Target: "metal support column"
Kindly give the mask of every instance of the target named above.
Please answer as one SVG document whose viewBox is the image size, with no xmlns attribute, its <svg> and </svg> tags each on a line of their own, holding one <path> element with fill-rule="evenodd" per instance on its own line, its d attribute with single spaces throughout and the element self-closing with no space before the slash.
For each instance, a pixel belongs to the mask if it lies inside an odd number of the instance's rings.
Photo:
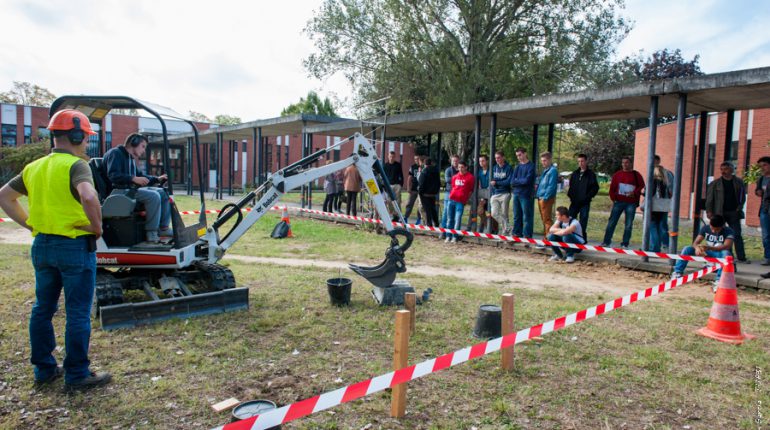
<svg viewBox="0 0 770 430">
<path fill-rule="evenodd" d="M 497 124 L 497 114 L 492 114 L 490 125 L 490 153 L 488 167 L 488 183 L 491 183 L 493 176 L 492 174 L 495 163 L 496 142 Z M 487 220 L 482 220 L 485 224 L 484 231 L 491 233 L 491 201 L 490 205 L 487 209 Z M 489 194 L 491 199 L 491 186 L 489 184 Z"/>
<path fill-rule="evenodd" d="M 676 252 L 678 249 L 678 241 L 680 198 L 682 186 L 682 179 L 684 143 L 685 133 L 686 116 L 687 94 L 682 92 L 679 96 L 679 101 L 677 115 L 677 128 L 675 158 L 674 184 L 672 197 L 673 201 L 670 236 L 670 249 Z M 673 259 L 670 263 L 673 264 Z"/>
<path fill-rule="evenodd" d="M 301 135 L 301 158 L 305 158 L 307 156 L 306 152 L 307 148 L 307 135 L 304 130 L 304 125 Z M 306 209 L 306 185 L 302 184 L 300 187 L 301 199 L 301 207 Z"/>
<path fill-rule="evenodd" d="M 650 126 L 649 131 L 648 156 L 647 161 L 647 174 L 645 178 L 646 183 L 643 218 L 642 250 L 650 250 L 650 236 L 649 238 L 652 212 L 652 187 L 654 176 L 654 158 L 656 149 L 658 106 L 658 96 L 652 96 L 651 98 L 649 122 Z"/>
<path fill-rule="evenodd" d="M 192 172 L 193 156 L 192 154 L 193 150 L 193 138 L 187 138 L 187 167 L 186 171 L 187 185 L 188 183 L 187 190 L 187 194 L 192 196 L 193 192 Z"/>
<path fill-rule="evenodd" d="M 531 160 L 535 165 L 535 171 L 538 171 L 537 164 L 538 166 L 537 160 L 539 160 L 539 124 L 533 124 L 532 147 L 532 153 Z"/>
<path fill-rule="evenodd" d="M 471 165 L 474 167 L 472 171 L 474 180 L 474 187 L 472 196 L 469 220 L 467 229 L 470 231 L 475 231 L 478 225 L 477 214 L 477 210 L 479 198 L 478 193 L 478 181 L 476 180 L 479 169 L 478 162 L 480 152 L 481 138 L 481 115 L 476 115 L 475 122 L 474 144 L 473 159 Z"/>
<path fill-rule="evenodd" d="M 433 157 L 432 150 L 432 135 L 430 132 L 427 136 L 427 155 L 430 159 L 431 158 Z"/>
<path fill-rule="evenodd" d="M 693 221 L 693 228 L 692 235 L 693 241 L 697 236 L 701 227 L 701 221 L 705 200 L 703 196 L 706 169 L 705 167 L 707 150 L 708 146 L 706 140 L 708 129 L 708 112 L 702 111 L 698 122 L 699 126 L 697 164 L 696 174 L 695 178 L 694 209 L 692 217 Z M 675 249 L 672 249 L 668 252 L 679 252 Z"/>
<path fill-rule="evenodd" d="M 728 109 L 727 112 L 726 128 L 725 137 L 725 150 L 724 154 L 723 161 L 728 161 L 732 160 L 730 156 L 732 151 L 732 138 L 734 123 L 734 117 L 735 117 L 733 109 Z"/>
<path fill-rule="evenodd" d="M 547 151 L 553 154 L 554 135 L 555 133 L 555 124 L 553 123 L 549 123 L 548 126 L 547 150 Z"/>
<path fill-rule="evenodd" d="M 216 190 L 217 188 L 216 197 L 218 199 L 223 199 L 223 192 L 222 188 L 223 184 L 222 175 L 222 171 L 224 166 L 223 159 L 223 137 L 222 133 L 216 133 L 217 140 L 216 147 L 217 155 L 217 183 Z"/>
<path fill-rule="evenodd" d="M 385 159 L 386 161 L 386 125 L 383 125 L 381 131 L 381 139 L 382 143 L 381 154 L 381 160 L 383 163 Z"/>
<path fill-rule="evenodd" d="M 234 157 L 237 150 L 235 141 L 231 139 L 228 142 L 228 150 L 229 154 L 228 165 L 228 195 L 231 196 L 233 195 L 233 183 L 234 161 Z"/>
<path fill-rule="evenodd" d="M 261 154 L 260 152 L 261 146 L 259 141 L 258 143 L 257 129 L 252 127 L 252 152 L 253 150 L 252 159 L 253 157 L 252 163 L 253 167 L 252 174 L 253 172 L 252 179 L 253 186 L 255 189 L 257 188 L 261 178 L 261 173 L 259 170 L 261 158 Z"/>
<path fill-rule="evenodd" d="M 438 152 L 435 160 L 437 164 L 436 165 L 440 172 L 441 170 L 442 148 L 442 133 L 438 133 L 437 136 L 437 148 Z"/>
<path fill-rule="evenodd" d="M 313 209 L 313 184 L 314 180 L 307 185 L 307 205 L 308 209 Z M 313 133 L 308 133 L 307 138 L 307 150 L 306 152 L 308 156 L 313 153 Z M 317 163 L 315 167 L 318 167 Z"/>
</svg>

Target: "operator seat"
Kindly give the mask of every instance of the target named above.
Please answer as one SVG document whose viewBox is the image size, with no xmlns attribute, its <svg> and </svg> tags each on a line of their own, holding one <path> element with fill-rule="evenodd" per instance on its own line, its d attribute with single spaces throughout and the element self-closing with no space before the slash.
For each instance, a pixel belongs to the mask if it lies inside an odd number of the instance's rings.
<svg viewBox="0 0 770 430">
<path fill-rule="evenodd" d="M 93 175 L 94 184 L 102 204 L 102 211 L 104 238 L 108 246 L 132 246 L 144 240 L 144 226 L 146 215 L 143 204 L 135 199 L 136 188 L 113 188 L 108 176 L 106 166 L 102 158 L 92 158 L 88 163 Z"/>
</svg>

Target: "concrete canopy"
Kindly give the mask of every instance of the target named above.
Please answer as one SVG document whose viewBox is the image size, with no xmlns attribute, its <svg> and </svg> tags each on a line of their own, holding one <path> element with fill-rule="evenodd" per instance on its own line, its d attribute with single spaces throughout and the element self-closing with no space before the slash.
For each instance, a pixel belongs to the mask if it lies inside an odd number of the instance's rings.
<svg viewBox="0 0 770 430">
<path fill-rule="evenodd" d="M 319 115 L 300 114 L 286 116 L 254 121 L 234 125 L 214 127 L 199 133 L 199 138 L 201 143 L 216 143 L 216 134 L 222 133 L 224 140 L 236 140 L 251 139 L 254 128 L 261 127 L 263 137 L 291 134 L 298 134 L 302 132 L 304 127 L 312 125 L 331 123 L 341 121 L 346 121 L 346 119 Z M 186 133 L 169 136 L 169 143 L 185 143 L 187 139 L 193 137 L 193 133 Z"/>
<path fill-rule="evenodd" d="M 770 67 L 635 84 L 600 89 L 474 104 L 427 111 L 402 114 L 363 121 L 365 132 L 370 125 L 380 125 L 386 121 L 388 137 L 423 135 L 429 133 L 467 131 L 475 128 L 475 116 L 497 114 L 497 128 L 510 128 L 552 123 L 572 123 L 601 120 L 643 118 L 649 117 L 650 96 L 659 96 L 659 115 L 676 115 L 679 93 L 688 93 L 687 114 L 705 111 L 721 111 L 770 107 Z M 307 127 L 306 131 L 310 133 L 347 137 L 362 129 L 362 121 L 349 120 Z"/>
</svg>

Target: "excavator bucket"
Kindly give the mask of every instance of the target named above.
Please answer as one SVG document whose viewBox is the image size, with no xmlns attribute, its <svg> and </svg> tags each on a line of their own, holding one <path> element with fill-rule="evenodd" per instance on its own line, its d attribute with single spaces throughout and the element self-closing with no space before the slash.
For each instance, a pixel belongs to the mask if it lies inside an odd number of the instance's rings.
<svg viewBox="0 0 770 430">
<path fill-rule="evenodd" d="M 349 264 L 349 268 L 366 279 L 375 286 L 381 288 L 387 288 L 392 286 L 398 273 L 402 273 L 406 272 L 406 267 L 404 259 L 404 252 L 410 247 L 413 237 L 412 233 L 404 229 L 395 229 L 387 233 L 391 236 L 391 246 L 386 252 L 385 260 L 377 266 L 366 267 L 353 264 Z M 395 237 L 399 235 L 406 237 L 404 244 L 399 244 L 398 239 Z"/>
</svg>

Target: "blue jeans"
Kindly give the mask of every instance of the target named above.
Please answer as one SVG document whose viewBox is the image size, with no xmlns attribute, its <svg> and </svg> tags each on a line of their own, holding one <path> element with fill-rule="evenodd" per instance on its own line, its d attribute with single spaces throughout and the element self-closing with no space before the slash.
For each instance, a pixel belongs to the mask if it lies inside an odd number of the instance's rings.
<svg viewBox="0 0 770 430">
<path fill-rule="evenodd" d="M 580 206 L 571 204 L 568 210 L 569 216 L 573 218 L 579 219 L 585 240 L 587 241 L 587 229 L 589 217 L 590 207 L 590 202 Z"/>
<path fill-rule="evenodd" d="M 621 214 L 625 213 L 625 222 L 623 236 L 621 246 L 628 246 L 631 238 L 635 213 L 637 205 L 633 203 L 621 202 L 614 202 L 608 222 L 604 238 L 603 243 L 608 245 L 611 244 L 613 235 Z"/>
<path fill-rule="evenodd" d="M 770 260 L 770 213 L 761 210 L 759 215 L 761 228 L 762 238 L 762 242 L 764 250 L 764 258 Z"/>
<path fill-rule="evenodd" d="M 719 258 L 724 258 L 730 255 L 729 250 L 725 250 L 721 251 L 706 251 L 706 256 L 710 257 Z M 675 272 L 682 274 L 688 265 L 688 261 L 682 260 L 677 260 L 674 269 Z M 694 256 L 695 254 L 695 248 L 691 246 L 687 246 L 682 249 L 681 255 Z M 716 281 L 719 281 L 722 273 L 722 269 L 717 270 L 715 275 Z"/>
<path fill-rule="evenodd" d="M 533 236 L 533 214 L 534 210 L 533 199 L 530 197 L 525 197 L 514 194 L 513 197 L 513 208 L 514 216 L 513 235 L 516 236 L 530 238 Z"/>
<path fill-rule="evenodd" d="M 462 225 L 462 220 L 464 209 L 464 204 L 450 200 L 445 212 L 447 213 L 447 228 L 451 228 L 456 230 L 460 230 Z M 454 234 L 454 238 L 459 238 L 463 235 L 458 234 Z M 451 236 L 451 234 L 447 232 L 447 236 Z"/>
<path fill-rule="evenodd" d="M 145 207 L 146 215 L 145 230 L 152 231 L 157 231 L 159 227 L 166 228 L 170 226 L 170 219 L 171 215 L 169 198 L 166 192 L 163 188 L 153 187 L 143 187 L 136 190 L 136 200 L 143 203 Z"/>
<path fill-rule="evenodd" d="M 661 252 L 661 245 L 666 243 L 668 234 L 666 225 L 667 223 L 667 214 L 656 221 L 654 214 L 651 218 L 649 234 L 650 236 L 649 251 L 654 252 Z"/>
<path fill-rule="evenodd" d="M 452 228 L 448 223 L 449 215 L 449 208 L 450 200 L 448 194 L 446 194 L 442 204 L 444 204 L 441 218 L 440 227 L 445 228 Z M 439 237 L 444 237 L 443 232 Z"/>
<path fill-rule="evenodd" d="M 42 380 L 48 378 L 56 371 L 57 363 L 52 353 L 56 346 L 52 317 L 57 310 L 60 293 L 64 290 L 66 315 L 65 343 L 66 355 L 63 363 L 66 382 L 71 383 L 88 376 L 90 362 L 88 356 L 91 328 L 91 308 L 95 291 L 96 259 L 94 252 L 88 252 L 88 239 L 83 237 L 74 239 L 53 235 L 39 234 L 35 237 L 31 250 L 31 257 L 35 272 L 36 286 L 36 301 L 32 308 L 29 327 L 31 350 L 31 362 L 34 367 L 35 379 Z"/>
<path fill-rule="evenodd" d="M 581 244 L 584 243 L 582 238 L 575 234 L 570 234 L 563 236 L 553 234 L 548 235 L 548 240 L 554 242 L 560 242 Z M 565 248 L 565 252 L 568 257 L 572 256 L 577 253 L 581 252 L 582 250 L 570 248 Z M 559 257 L 563 257 L 562 248 L 556 246 L 552 246 L 553 253 Z"/>
</svg>

